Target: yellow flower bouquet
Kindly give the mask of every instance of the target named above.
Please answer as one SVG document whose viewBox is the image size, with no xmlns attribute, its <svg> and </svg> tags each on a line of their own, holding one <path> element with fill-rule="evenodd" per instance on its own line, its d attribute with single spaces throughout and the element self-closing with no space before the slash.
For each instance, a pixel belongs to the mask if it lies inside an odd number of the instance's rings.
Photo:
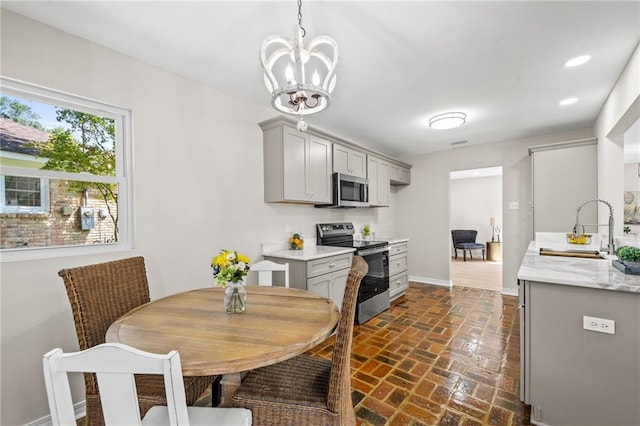
<svg viewBox="0 0 640 426">
<path fill-rule="evenodd" d="M 229 282 L 237 283 L 240 282 L 250 269 L 250 259 L 245 255 L 233 250 L 222 250 L 213 258 L 211 264 L 216 285 L 222 287 L 226 287 Z"/>
</svg>

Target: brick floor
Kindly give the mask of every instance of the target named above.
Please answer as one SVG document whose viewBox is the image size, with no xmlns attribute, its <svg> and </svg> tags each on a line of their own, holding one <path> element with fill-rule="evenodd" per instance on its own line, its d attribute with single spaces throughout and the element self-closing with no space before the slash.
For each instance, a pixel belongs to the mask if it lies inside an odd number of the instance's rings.
<svg viewBox="0 0 640 426">
<path fill-rule="evenodd" d="M 439 286 L 411 283 L 406 295 L 394 302 L 389 310 L 371 319 L 365 324 L 355 326 L 351 360 L 352 374 L 352 398 L 358 426 L 401 426 L 449 425 L 462 426 L 493 425 L 530 425 L 530 408 L 519 401 L 519 320 L 517 298 L 494 291 L 455 286 L 451 289 Z M 329 339 L 308 353 L 330 359 L 335 338 Z M 196 405 L 210 405 L 211 396 L 210 391 Z"/>
<path fill-rule="evenodd" d="M 529 425 L 529 407 L 519 401 L 519 317 L 516 297 L 502 295 L 498 292 L 456 286 L 451 290 L 445 287 L 411 283 L 406 295 L 395 302 L 389 311 L 382 313 L 364 324 L 355 326 L 352 353 L 352 397 L 358 425 Z M 308 353 L 329 358 L 335 341 L 331 338 Z"/>
</svg>

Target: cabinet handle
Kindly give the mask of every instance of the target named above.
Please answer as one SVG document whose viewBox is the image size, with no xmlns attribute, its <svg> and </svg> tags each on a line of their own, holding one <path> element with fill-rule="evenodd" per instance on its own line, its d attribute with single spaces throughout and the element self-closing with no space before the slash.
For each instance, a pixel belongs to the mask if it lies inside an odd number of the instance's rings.
<svg viewBox="0 0 640 426">
<path fill-rule="evenodd" d="M 400 266 L 401 264 L 401 262 L 399 261 L 397 261 L 397 266 Z"/>
<path fill-rule="evenodd" d="M 334 262 L 330 262 L 328 266 L 331 268 L 332 268 L 336 265 L 335 264 Z"/>
</svg>

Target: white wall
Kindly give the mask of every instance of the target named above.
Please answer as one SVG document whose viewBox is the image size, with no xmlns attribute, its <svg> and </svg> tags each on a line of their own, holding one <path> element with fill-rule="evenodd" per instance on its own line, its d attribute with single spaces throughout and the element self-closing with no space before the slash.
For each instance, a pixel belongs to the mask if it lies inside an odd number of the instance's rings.
<svg viewBox="0 0 640 426">
<path fill-rule="evenodd" d="M 133 110 L 134 146 L 136 238 L 135 250 L 116 254 L 3 263 L 1 271 L 1 402 L 0 425 L 24 424 L 48 415 L 41 363 L 42 354 L 55 347 L 77 351 L 77 344 L 70 307 L 58 269 L 136 255 L 146 258 L 152 300 L 170 293 L 211 285 L 210 259 L 221 248 L 235 248 L 254 258 L 259 257 L 262 241 L 284 241 L 288 236 L 287 225 L 309 237 L 315 237 L 314 223 L 349 219 L 359 226 L 369 222 L 377 235 L 395 235 L 395 190 L 391 193 L 391 208 L 346 210 L 316 209 L 311 206 L 266 204 L 263 199 L 262 134 L 257 123 L 276 115 L 268 105 L 266 93 L 264 105 L 248 104 L 209 88 L 7 11 L 2 9 L 0 57 L 4 76 L 95 99 Z M 83 387 L 79 380 L 75 385 L 75 402 L 83 399 Z"/>
<path fill-rule="evenodd" d="M 473 229 L 478 231 L 476 241 L 480 243 L 491 241 L 492 235 L 492 230 L 489 219 L 493 216 L 496 220 L 496 225 L 502 227 L 502 176 L 489 176 L 485 177 L 454 179 L 450 179 L 450 219 L 449 223 L 450 229 Z"/>
<path fill-rule="evenodd" d="M 598 117 L 594 127 L 598 140 L 598 197 L 608 201 L 613 204 L 615 226 L 614 235 L 621 235 L 623 227 L 624 185 L 624 134 L 640 117 L 640 44 L 634 52 L 611 92 Z M 599 223 L 605 223 L 609 213 L 607 207 L 602 205 L 599 210 Z"/>
<path fill-rule="evenodd" d="M 449 285 L 449 249 L 450 245 L 449 218 L 450 212 L 449 175 L 450 171 L 499 166 L 503 168 L 502 226 L 504 234 L 503 247 L 503 292 L 513 294 L 517 292 L 517 272 L 527 247 L 532 238 L 531 220 L 528 207 L 531 197 L 531 160 L 528 153 L 529 146 L 593 137 L 592 129 L 587 128 L 568 132 L 461 148 L 424 155 L 412 156 L 412 184 L 397 193 L 397 235 L 408 235 L 412 238 L 409 253 L 409 271 L 411 280 L 444 285 Z M 519 202 L 519 209 L 511 211 L 508 207 L 511 201 Z"/>
</svg>

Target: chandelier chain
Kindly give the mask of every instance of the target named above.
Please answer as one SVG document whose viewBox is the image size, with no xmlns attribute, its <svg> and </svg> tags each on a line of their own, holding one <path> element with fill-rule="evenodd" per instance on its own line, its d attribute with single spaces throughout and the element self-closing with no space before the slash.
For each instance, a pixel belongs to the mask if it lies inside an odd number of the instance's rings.
<svg viewBox="0 0 640 426">
<path fill-rule="evenodd" d="M 302 31 L 302 36 L 303 38 L 306 34 L 306 31 L 302 25 L 302 1 L 300 0 L 297 1 L 298 7 L 298 13 L 297 18 L 298 16 L 298 22 L 299 26 Z"/>
</svg>

